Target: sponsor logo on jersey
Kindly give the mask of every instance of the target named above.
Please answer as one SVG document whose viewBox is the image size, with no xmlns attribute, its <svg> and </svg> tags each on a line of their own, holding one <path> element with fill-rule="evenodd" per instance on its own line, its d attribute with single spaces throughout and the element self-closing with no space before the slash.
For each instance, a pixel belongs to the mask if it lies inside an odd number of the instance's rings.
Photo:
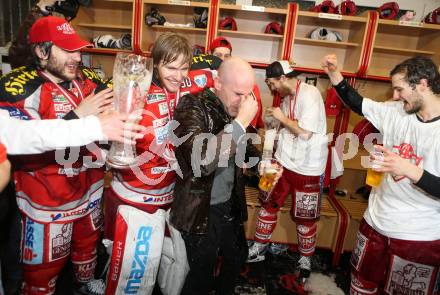
<svg viewBox="0 0 440 295">
<path fill-rule="evenodd" d="M 154 128 L 159 127 L 166 125 L 169 121 L 169 118 L 168 117 L 164 117 L 164 118 L 153 120 L 153 126 Z"/>
<path fill-rule="evenodd" d="M 207 76 L 204 74 L 200 75 L 196 75 L 194 78 L 194 81 L 198 87 L 203 88 L 207 85 Z"/>
<path fill-rule="evenodd" d="M 31 71 L 27 71 L 23 70 L 25 68 L 20 68 L 15 71 L 11 72 L 11 74 L 9 77 L 9 81 L 8 81 L 4 84 L 5 86 L 5 91 L 13 96 L 25 94 L 26 90 L 25 88 L 27 83 L 32 80 L 37 79 L 38 75 L 36 70 Z"/>
<path fill-rule="evenodd" d="M 0 109 L 2 109 L 8 111 L 10 117 L 13 117 L 22 120 L 30 120 L 31 118 L 28 114 L 24 112 L 19 109 L 14 107 L 10 107 L 2 106 Z"/>
<path fill-rule="evenodd" d="M 147 97 L 147 104 L 151 104 L 166 100 L 166 97 L 164 93 L 155 93 L 151 94 L 148 94 Z"/>
<path fill-rule="evenodd" d="M 170 203 L 173 201 L 173 194 L 169 194 L 169 195 L 154 197 L 151 196 L 147 197 L 143 197 L 144 201 L 144 203 L 147 203 L 153 205 L 162 205 Z"/>
<path fill-rule="evenodd" d="M 87 262 L 86 263 L 74 264 L 74 268 L 75 276 L 78 282 L 80 282 L 84 283 L 89 281 L 93 279 L 94 278 L 94 274 L 97 263 L 97 262 L 98 261 L 94 260 L 93 261 Z"/>
<path fill-rule="evenodd" d="M 69 112 L 75 108 L 69 104 L 58 103 L 54 103 L 54 109 L 57 114 L 57 117 L 61 116 L 59 115 L 64 115 L 68 113 Z"/>
<path fill-rule="evenodd" d="M 122 241 L 118 241 L 117 240 L 116 245 L 112 246 L 115 247 L 116 251 L 114 250 L 116 254 L 115 254 L 112 274 L 111 278 L 114 282 L 115 281 L 118 279 L 121 268 L 122 263 L 123 247 L 123 243 Z"/>
<path fill-rule="evenodd" d="M 53 102 L 56 103 L 68 103 L 67 99 L 63 96 L 65 95 L 59 94 L 54 94 L 53 97 Z"/>
<path fill-rule="evenodd" d="M 43 257 L 43 245 L 44 229 L 44 225 L 36 223 L 32 220 L 28 218 L 26 218 L 24 238 L 23 257 L 23 262 L 26 264 L 41 264 Z"/>
<path fill-rule="evenodd" d="M 205 62 L 210 65 L 211 65 L 213 61 L 211 57 L 210 59 L 210 56 L 206 54 L 203 54 L 199 55 L 193 56 L 193 59 L 192 64 L 195 64 Z"/>
<path fill-rule="evenodd" d="M 155 167 L 151 168 L 151 173 L 156 175 L 166 173 L 172 171 L 171 167 L 167 166 L 165 167 Z"/>
<path fill-rule="evenodd" d="M 162 115 L 168 114 L 168 107 L 167 102 L 163 102 L 159 104 L 158 105 L 160 115 L 161 115 L 164 116 Z"/>
<path fill-rule="evenodd" d="M 137 240 L 133 260 L 131 267 L 130 274 L 125 287 L 124 292 L 127 294 L 136 294 L 141 286 L 141 280 L 145 273 L 149 256 L 150 244 L 150 239 L 153 231 L 151 226 L 140 226 L 137 236 Z"/>
<path fill-rule="evenodd" d="M 51 214 L 52 221 L 56 221 L 64 218 L 79 215 L 83 215 L 87 213 L 90 210 L 94 208 L 99 204 L 100 204 L 100 199 L 95 200 L 95 201 L 88 203 L 87 207 L 80 209 L 72 211 L 66 212 L 61 213 Z"/>
<path fill-rule="evenodd" d="M 86 68 L 82 68 L 82 71 L 84 74 L 88 79 L 102 82 L 102 80 L 98 74 L 93 70 Z M 111 86 L 111 84 L 107 84 L 107 86 Z"/>
<path fill-rule="evenodd" d="M 61 175 L 66 175 L 71 176 L 78 175 L 82 172 L 87 170 L 87 168 L 83 166 L 84 167 L 76 168 L 71 167 L 69 168 L 59 168 L 58 170 L 58 174 Z"/>
<path fill-rule="evenodd" d="M 69 255 L 70 251 L 71 237 L 72 236 L 73 224 L 71 223 L 67 223 L 63 224 L 50 224 L 51 248 L 51 261 L 55 260 L 60 259 Z"/>
<path fill-rule="evenodd" d="M 164 125 L 166 126 L 158 127 L 154 128 L 155 138 L 156 138 L 156 142 L 158 145 L 162 144 L 167 140 L 169 132 L 169 124 Z"/>
</svg>

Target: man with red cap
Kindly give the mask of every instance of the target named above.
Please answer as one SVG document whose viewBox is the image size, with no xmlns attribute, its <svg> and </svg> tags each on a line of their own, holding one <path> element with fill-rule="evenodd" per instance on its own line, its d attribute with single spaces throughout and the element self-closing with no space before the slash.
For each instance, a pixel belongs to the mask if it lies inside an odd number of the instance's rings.
<svg viewBox="0 0 440 295">
<path fill-rule="evenodd" d="M 54 293 L 57 276 L 70 256 L 78 288 L 93 278 L 96 262 L 96 247 L 102 222 L 101 211 L 101 198 L 103 187 L 103 171 L 97 160 L 102 157 L 99 148 L 94 145 L 69 152 L 67 161 L 64 153 L 52 152 L 11 158 L 15 170 L 14 177 L 16 185 L 17 204 L 22 214 L 22 243 L 21 250 L 24 280 L 22 294 L 50 294 Z M 112 108 L 113 93 L 93 71 L 80 66 L 81 56 L 79 50 L 92 45 L 79 37 L 69 23 L 62 18 L 47 16 L 36 21 L 29 31 L 28 39 L 34 59 L 32 65 L 17 68 L 0 79 L 0 107 L 7 110 L 11 116 L 24 120 L 37 119 L 71 119 L 99 114 Z"/>
<path fill-rule="evenodd" d="M 231 44 L 226 38 L 222 37 L 217 37 L 219 38 L 214 39 L 209 48 L 211 54 L 220 58 L 223 60 L 231 56 L 232 48 Z"/>
<path fill-rule="evenodd" d="M 209 52 L 213 55 L 218 57 L 223 60 L 227 58 L 231 57 L 232 50 L 232 46 L 230 42 L 224 37 L 218 37 L 212 41 L 209 47 Z M 257 99 L 258 105 L 258 111 L 256 115 L 252 121 L 250 125 L 256 128 L 263 128 L 264 124 L 262 120 L 262 112 L 261 97 L 259 89 L 255 83 L 253 90 L 253 92 Z"/>
</svg>

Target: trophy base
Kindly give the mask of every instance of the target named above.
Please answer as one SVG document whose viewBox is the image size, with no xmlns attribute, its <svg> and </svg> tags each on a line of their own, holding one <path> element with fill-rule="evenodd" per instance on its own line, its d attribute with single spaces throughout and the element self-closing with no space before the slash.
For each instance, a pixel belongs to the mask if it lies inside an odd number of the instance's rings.
<svg viewBox="0 0 440 295">
<path fill-rule="evenodd" d="M 135 158 L 119 157 L 115 157 L 111 158 L 108 158 L 106 162 L 108 166 L 109 166 L 116 169 L 127 169 L 136 164 L 136 162 L 137 162 Z"/>
</svg>

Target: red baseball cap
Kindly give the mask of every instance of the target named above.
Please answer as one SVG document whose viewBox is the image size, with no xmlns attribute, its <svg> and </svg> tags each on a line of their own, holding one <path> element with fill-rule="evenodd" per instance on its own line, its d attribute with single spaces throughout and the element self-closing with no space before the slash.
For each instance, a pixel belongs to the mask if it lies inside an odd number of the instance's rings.
<svg viewBox="0 0 440 295">
<path fill-rule="evenodd" d="M 47 16 L 39 19 L 33 24 L 29 31 L 29 42 L 32 43 L 49 42 L 53 42 L 57 46 L 67 51 L 76 51 L 82 48 L 87 47 L 94 47 L 91 43 L 80 38 L 70 24 L 64 19 L 59 17 L 51 16 Z"/>
<path fill-rule="evenodd" d="M 231 44 L 226 38 L 222 37 L 217 37 L 219 38 L 214 39 L 210 45 L 209 49 L 211 53 L 217 48 L 219 47 L 223 47 L 227 48 L 232 51 L 232 47 Z"/>
</svg>

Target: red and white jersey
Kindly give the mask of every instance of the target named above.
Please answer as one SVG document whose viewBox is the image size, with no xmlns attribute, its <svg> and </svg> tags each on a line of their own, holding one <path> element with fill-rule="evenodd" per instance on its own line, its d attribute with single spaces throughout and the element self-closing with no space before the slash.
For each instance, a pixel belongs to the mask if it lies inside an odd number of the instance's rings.
<svg viewBox="0 0 440 295">
<path fill-rule="evenodd" d="M 16 187 L 18 206 L 26 215 L 39 222 L 62 222 L 73 221 L 86 215 L 99 204 L 103 187 L 103 169 L 96 167 L 102 167 L 96 163 L 100 150 L 96 145 L 92 144 L 89 149 L 84 147 L 48 152 L 36 155 L 12 157 L 15 171 L 14 175 Z M 91 94 L 96 88 L 105 86 L 98 76 L 92 71 L 88 69 L 82 69 L 77 79 L 72 82 L 70 89 L 66 91 L 66 85 L 57 85 L 47 80 L 32 67 L 21 67 L 0 78 L 0 108 L 8 110 L 11 116 L 24 120 L 37 119 L 51 119 L 62 118 L 79 104 L 81 100 Z M 84 164 L 95 163 L 93 168 Z M 85 158 L 88 163 L 83 163 Z"/>
<path fill-rule="evenodd" d="M 187 76 L 182 83 L 180 93 L 181 97 L 187 94 L 191 94 L 196 95 L 204 89 L 207 88 L 214 88 L 214 76 L 216 71 L 212 71 L 208 69 L 196 69 L 189 72 Z"/>
<path fill-rule="evenodd" d="M 172 119 L 174 109 L 178 102 L 178 98 L 188 94 L 196 94 L 205 88 L 213 86 L 212 72 L 205 70 L 194 70 L 189 72 L 188 77 L 182 82 L 181 89 L 176 93 L 170 93 L 160 86 L 159 81 L 154 79 L 145 100 L 144 108 L 142 118 L 139 124 L 147 127 L 147 134 L 141 139 L 137 141 L 136 148 L 139 166 L 124 170 L 114 170 L 114 176 L 111 183 L 111 187 L 120 199 L 139 208 L 151 208 L 151 206 L 167 208 L 173 199 L 173 193 L 175 181 L 175 172 L 171 164 L 175 159 L 173 148 L 168 137 L 170 122 Z"/>
</svg>

